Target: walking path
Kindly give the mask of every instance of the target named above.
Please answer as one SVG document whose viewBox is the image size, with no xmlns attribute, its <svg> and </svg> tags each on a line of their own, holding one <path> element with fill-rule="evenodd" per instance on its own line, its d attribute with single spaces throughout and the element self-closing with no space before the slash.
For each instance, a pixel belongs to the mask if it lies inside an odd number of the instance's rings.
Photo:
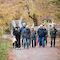
<svg viewBox="0 0 60 60">
<path fill-rule="evenodd" d="M 17 49 L 13 48 L 12 48 L 8 55 L 9 55 L 8 58 L 8 60 L 60 60 L 60 39 L 57 39 L 56 42 L 56 47 L 54 48 L 53 46 L 51 49 L 50 44 L 49 42 L 51 41 L 48 41 L 48 45 L 46 46 L 45 47 L 45 48 L 37 46 L 38 47 L 34 48 L 30 47 L 29 49 L 25 49 L 21 47 L 22 48 L 15 48 Z M 49 38 L 48 40 L 50 40 Z"/>
<path fill-rule="evenodd" d="M 9 59 L 12 60 L 60 60 L 60 46 L 56 46 L 55 48 L 53 47 L 51 48 L 49 43 L 48 42 L 48 46 L 45 47 L 45 48 L 37 46 L 36 48 L 32 48 L 30 47 L 29 49 L 25 49 L 21 47 L 22 48 L 15 48 L 17 49 L 13 48 L 12 49 L 12 53 L 14 57 L 14 59 Z M 57 45 L 58 45 L 58 44 L 57 43 Z"/>
</svg>

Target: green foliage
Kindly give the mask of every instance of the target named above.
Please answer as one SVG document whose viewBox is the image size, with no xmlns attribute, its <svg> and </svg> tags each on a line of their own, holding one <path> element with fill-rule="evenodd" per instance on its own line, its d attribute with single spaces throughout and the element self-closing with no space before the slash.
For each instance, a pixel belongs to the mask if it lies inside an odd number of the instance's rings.
<svg viewBox="0 0 60 60">
<path fill-rule="evenodd" d="M 3 32 L 1 28 L 0 29 L 0 36 L 2 36 L 4 32 Z"/>
<path fill-rule="evenodd" d="M 51 2 L 54 4 L 58 6 L 60 6 L 60 0 L 52 0 Z"/>
<path fill-rule="evenodd" d="M 55 15 L 56 20 L 58 21 L 59 20 L 60 22 L 60 0 L 53 0 L 51 1 L 52 3 L 55 7 L 56 8 L 54 13 Z"/>
<path fill-rule="evenodd" d="M 8 50 L 10 46 L 10 42 L 7 40 L 2 40 L 1 38 L 0 43 L 0 60 L 7 60 L 7 56 Z"/>
<path fill-rule="evenodd" d="M 57 18 L 60 20 L 60 13 L 56 13 Z"/>
<path fill-rule="evenodd" d="M 43 20 L 44 18 L 43 17 L 47 15 L 47 16 L 50 15 L 48 16 L 52 15 L 53 17 L 52 17 L 55 21 L 54 17 L 55 18 L 54 15 L 54 13 L 56 13 L 57 8 L 58 9 L 60 9 L 60 4 L 60 0 L 27 0 L 29 1 L 25 0 L 2 0 L 4 1 L 0 0 L 0 25 L 5 25 L 6 23 L 7 21 L 7 23 L 12 20 L 16 20 L 20 19 L 21 15 L 24 19 L 25 17 L 25 20 L 29 20 L 27 22 L 31 21 L 30 20 L 29 16 L 28 15 L 28 11 L 29 11 L 31 16 L 35 13 L 37 16 L 38 14 L 37 20 L 38 24 L 39 24 L 38 20 L 39 21 Z M 39 20 L 40 18 L 41 20 Z M 4 22 L 3 23 L 3 21 L 4 21 Z M 59 8 L 58 8 L 58 7 L 59 7 Z M 55 9 L 56 9 L 56 10 L 55 10 Z"/>
<path fill-rule="evenodd" d="M 56 0 L 56 5 L 60 5 L 60 0 Z"/>
<path fill-rule="evenodd" d="M 6 30 L 5 28 L 5 33 L 8 34 L 10 33 L 10 31 L 8 27 Z"/>
</svg>

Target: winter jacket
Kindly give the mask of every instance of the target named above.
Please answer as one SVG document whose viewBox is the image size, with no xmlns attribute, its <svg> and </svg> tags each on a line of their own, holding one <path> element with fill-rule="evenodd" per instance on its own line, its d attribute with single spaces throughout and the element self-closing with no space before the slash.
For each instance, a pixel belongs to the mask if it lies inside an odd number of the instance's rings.
<svg viewBox="0 0 60 60">
<path fill-rule="evenodd" d="M 43 28 L 39 28 L 37 32 L 39 37 L 45 37 L 45 33 L 46 34 L 44 29 Z"/>
<path fill-rule="evenodd" d="M 31 33 L 29 28 L 25 28 L 22 30 L 22 34 L 23 38 L 28 38 L 29 40 L 30 36 Z"/>
<path fill-rule="evenodd" d="M 28 28 L 26 28 L 26 38 L 30 39 L 31 33 L 30 29 Z"/>
<path fill-rule="evenodd" d="M 23 34 L 24 34 L 23 30 L 24 32 L 25 27 L 21 27 L 23 28 L 20 28 L 21 36 L 24 37 Z"/>
<path fill-rule="evenodd" d="M 54 37 L 56 38 L 56 34 L 57 30 L 56 29 L 52 29 L 51 28 L 50 33 L 51 38 L 55 38 Z"/>
<path fill-rule="evenodd" d="M 31 37 L 34 41 L 36 38 L 36 31 L 31 31 Z"/>
</svg>

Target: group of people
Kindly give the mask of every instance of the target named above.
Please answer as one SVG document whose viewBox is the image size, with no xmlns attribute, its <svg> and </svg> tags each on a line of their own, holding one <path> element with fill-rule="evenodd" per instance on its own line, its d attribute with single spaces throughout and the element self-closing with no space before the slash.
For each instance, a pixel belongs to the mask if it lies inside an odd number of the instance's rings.
<svg viewBox="0 0 60 60">
<path fill-rule="evenodd" d="M 15 36 L 16 40 L 13 44 L 13 48 L 15 45 L 16 48 L 20 48 L 21 46 L 21 45 L 25 48 L 29 48 L 29 46 L 36 47 L 37 43 L 40 43 L 39 44 L 39 48 L 40 46 L 45 47 L 46 44 L 47 46 L 47 43 L 48 31 L 45 27 L 44 25 L 40 25 L 38 28 L 38 30 L 35 30 L 34 27 L 29 28 L 29 26 L 24 23 L 23 22 L 23 27 L 19 28 L 20 27 L 15 27 L 13 30 L 13 35 Z M 57 31 L 55 27 L 54 27 L 50 30 L 51 42 L 51 46 L 52 48 L 53 41 L 54 39 L 54 46 L 55 48 L 55 43 L 56 33 Z M 22 44 L 21 42 L 22 40 Z M 38 42 L 37 41 L 38 39 Z"/>
</svg>

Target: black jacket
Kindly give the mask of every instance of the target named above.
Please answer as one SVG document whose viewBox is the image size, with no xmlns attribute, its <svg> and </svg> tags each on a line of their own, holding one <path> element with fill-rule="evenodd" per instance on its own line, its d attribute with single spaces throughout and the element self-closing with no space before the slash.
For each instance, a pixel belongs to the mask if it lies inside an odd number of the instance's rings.
<svg viewBox="0 0 60 60">
<path fill-rule="evenodd" d="M 57 33 L 56 35 L 57 29 L 51 29 L 50 34 L 51 38 L 52 38 L 56 37 Z"/>
<path fill-rule="evenodd" d="M 41 28 L 39 28 L 37 32 L 39 37 L 45 37 L 46 33 L 45 29 Z"/>
</svg>

